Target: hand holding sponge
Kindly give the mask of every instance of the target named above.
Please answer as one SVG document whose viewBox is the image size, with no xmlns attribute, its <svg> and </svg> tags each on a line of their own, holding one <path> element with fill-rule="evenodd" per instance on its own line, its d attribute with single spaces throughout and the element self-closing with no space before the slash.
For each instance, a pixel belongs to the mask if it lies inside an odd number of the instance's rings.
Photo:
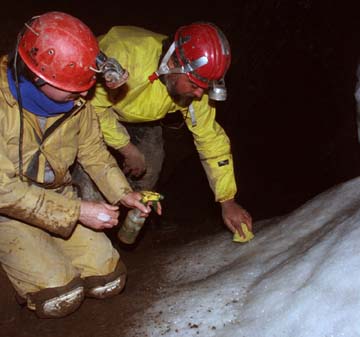
<svg viewBox="0 0 360 337">
<path fill-rule="evenodd" d="M 250 231 L 245 223 L 241 223 L 241 227 L 243 232 L 245 236 L 246 237 L 244 237 L 238 233 L 238 231 L 235 232 L 233 238 L 233 242 L 235 242 L 244 243 L 249 241 L 254 238 L 254 234 Z"/>
</svg>

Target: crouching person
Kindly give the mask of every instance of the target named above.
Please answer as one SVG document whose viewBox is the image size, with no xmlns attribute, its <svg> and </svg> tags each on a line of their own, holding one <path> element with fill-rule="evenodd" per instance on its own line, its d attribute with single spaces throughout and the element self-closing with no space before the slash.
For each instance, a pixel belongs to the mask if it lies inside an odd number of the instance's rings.
<svg viewBox="0 0 360 337">
<path fill-rule="evenodd" d="M 14 52 L 0 58 L 0 262 L 17 293 L 17 297 L 40 317 L 47 318 L 63 317 L 75 311 L 81 304 L 85 297 L 106 298 L 120 293 L 126 283 L 126 269 L 117 251 L 102 230 L 118 225 L 119 204 L 132 208 L 138 208 L 145 217 L 151 209 L 140 202 L 141 195 L 133 191 L 104 144 L 97 118 L 91 107 L 84 99 L 88 91 L 95 83 L 98 70 L 97 58 L 100 53 L 96 38 L 86 25 L 73 16 L 59 12 L 48 12 L 29 21 L 19 35 Z M 69 169 L 75 161 L 79 162 L 110 203 L 81 200 L 72 185 Z"/>
</svg>

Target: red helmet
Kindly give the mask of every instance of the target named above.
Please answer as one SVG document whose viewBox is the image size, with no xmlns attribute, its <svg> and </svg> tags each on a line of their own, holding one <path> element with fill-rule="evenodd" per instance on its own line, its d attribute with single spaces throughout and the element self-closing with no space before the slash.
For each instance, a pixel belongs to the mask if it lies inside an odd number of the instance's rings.
<svg viewBox="0 0 360 337">
<path fill-rule="evenodd" d="M 218 81 L 223 79 L 230 65 L 231 59 L 231 53 L 229 43 L 222 31 L 218 27 L 211 23 L 200 23 L 202 22 L 180 27 L 175 34 L 175 52 L 180 64 L 184 69 L 190 80 L 202 88 L 208 88 L 213 81 Z"/>
<path fill-rule="evenodd" d="M 20 38 L 18 46 L 18 51 L 22 59 L 30 70 L 46 82 L 62 90 L 79 92 L 86 91 L 92 87 L 96 80 L 96 58 L 99 53 L 99 48 L 97 40 L 89 28 L 82 22 L 78 19 L 68 14 L 60 12 L 48 12 L 33 19 L 26 27 L 25 31 Z"/>
</svg>

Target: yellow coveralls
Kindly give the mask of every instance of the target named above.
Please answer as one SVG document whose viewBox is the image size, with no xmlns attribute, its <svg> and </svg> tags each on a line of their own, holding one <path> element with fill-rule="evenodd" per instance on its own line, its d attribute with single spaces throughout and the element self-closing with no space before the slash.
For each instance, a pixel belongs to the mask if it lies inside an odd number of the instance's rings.
<svg viewBox="0 0 360 337">
<path fill-rule="evenodd" d="M 208 95 L 204 95 L 200 101 L 193 101 L 197 125 L 193 127 L 188 108 L 182 108 L 174 103 L 169 95 L 165 86 L 158 80 L 151 83 L 147 77 L 157 70 L 159 61 L 162 51 L 162 41 L 167 37 L 138 27 L 128 26 L 115 26 L 106 34 L 99 37 L 100 48 L 110 57 L 117 59 L 123 67 L 129 71 L 129 79 L 126 84 L 117 90 L 109 90 L 97 83 L 95 94 L 91 101 L 98 115 L 106 143 L 115 149 L 119 149 L 129 143 L 129 136 L 120 122 L 139 123 L 160 120 L 167 114 L 180 110 L 190 131 L 192 132 L 195 144 L 210 185 L 215 195 L 215 200 L 220 202 L 232 199 L 236 193 L 236 185 L 234 175 L 233 163 L 229 140 L 224 130 L 215 120 L 216 109 L 209 100 Z"/>
<path fill-rule="evenodd" d="M 81 99 L 75 102 L 75 107 L 66 119 L 56 125 L 63 115 L 47 118 L 45 128 L 48 135 L 44 134 L 41 130 L 36 116 L 24 109 L 23 126 L 22 156 L 24 181 L 19 178 L 19 145 L 20 121 L 18 104 L 10 92 L 7 79 L 7 56 L 0 58 L 0 249 L 0 261 L 2 266 L 18 294 L 24 298 L 30 293 L 35 293 L 48 288 L 61 287 L 80 277 L 83 281 L 88 279 L 91 283 L 114 272 L 119 262 L 119 255 L 105 234 L 85 227 L 78 223 L 80 211 L 80 201 L 71 185 L 71 176 L 68 169 L 77 159 L 111 203 L 115 204 L 127 193 L 131 191 L 129 184 L 114 159 L 109 153 L 103 140 L 97 117 L 90 104 Z M 44 182 L 45 169 L 47 165 L 51 167 L 55 176 L 54 182 L 49 184 Z"/>
</svg>

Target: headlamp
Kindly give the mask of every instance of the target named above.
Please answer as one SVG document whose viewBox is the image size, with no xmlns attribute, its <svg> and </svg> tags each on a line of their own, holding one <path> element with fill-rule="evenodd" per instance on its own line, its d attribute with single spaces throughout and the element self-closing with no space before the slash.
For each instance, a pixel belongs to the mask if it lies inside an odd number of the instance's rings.
<svg viewBox="0 0 360 337">
<path fill-rule="evenodd" d="M 225 101 L 227 97 L 227 92 L 224 79 L 222 79 L 218 81 L 213 81 L 213 83 L 211 87 L 209 88 L 208 93 L 210 99 L 216 101 Z"/>
</svg>

